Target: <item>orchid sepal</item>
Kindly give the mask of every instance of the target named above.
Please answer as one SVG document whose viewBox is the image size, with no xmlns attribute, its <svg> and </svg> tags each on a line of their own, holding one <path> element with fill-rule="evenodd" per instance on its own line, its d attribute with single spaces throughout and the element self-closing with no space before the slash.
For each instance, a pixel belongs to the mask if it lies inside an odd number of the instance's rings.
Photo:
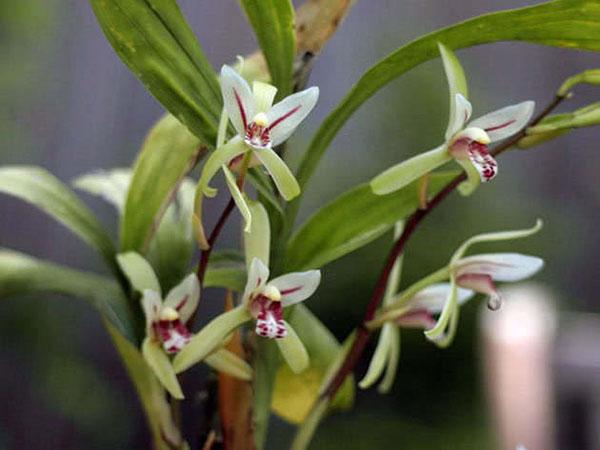
<svg viewBox="0 0 600 450">
<path fill-rule="evenodd" d="M 415 156 L 396 165 L 386 170 L 371 180 L 370 185 L 374 193 L 378 195 L 385 195 L 396 191 L 404 187 L 426 174 L 434 170 L 452 159 L 448 153 L 445 145 L 443 145 Z"/>
<path fill-rule="evenodd" d="M 309 367 L 310 362 L 308 353 L 304 345 L 291 325 L 287 322 L 284 323 L 287 331 L 287 335 L 280 339 L 275 340 L 282 356 L 292 371 L 297 374 L 302 372 Z"/>
<path fill-rule="evenodd" d="M 204 360 L 204 362 L 215 370 L 225 373 L 238 379 L 248 381 L 252 379 L 253 373 L 252 367 L 244 360 L 228 350 L 222 348 L 217 350 L 209 355 Z"/>
<path fill-rule="evenodd" d="M 180 373 L 204 359 L 215 350 L 220 347 L 228 335 L 238 327 L 252 318 L 244 305 L 241 305 L 216 317 L 190 339 L 189 343 L 176 355 L 173 361 L 173 366 L 176 373 Z"/>
<path fill-rule="evenodd" d="M 153 340 L 149 337 L 146 337 L 142 344 L 142 354 L 148 365 L 161 383 L 174 398 L 180 400 L 184 398 L 184 396 L 170 361 L 167 355 L 163 350 L 159 342 Z"/>
</svg>

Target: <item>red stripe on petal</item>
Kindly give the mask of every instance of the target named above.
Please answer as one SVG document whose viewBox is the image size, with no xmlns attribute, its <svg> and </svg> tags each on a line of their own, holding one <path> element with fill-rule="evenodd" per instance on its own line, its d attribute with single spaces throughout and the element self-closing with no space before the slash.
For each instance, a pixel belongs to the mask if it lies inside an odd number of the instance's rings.
<svg viewBox="0 0 600 450">
<path fill-rule="evenodd" d="M 297 286 L 299 287 L 289 288 L 291 289 L 281 290 L 280 292 L 282 296 L 288 295 L 292 293 L 296 292 L 302 289 L 302 286 Z"/>
<path fill-rule="evenodd" d="M 487 132 L 494 131 L 495 131 L 506 127 L 517 121 L 514 119 L 507 122 L 493 127 L 483 129 Z"/>
<path fill-rule="evenodd" d="M 240 114 L 242 121 L 244 129 L 248 128 L 247 127 L 247 119 L 245 111 L 240 97 L 235 89 L 236 88 L 232 88 Z"/>
<path fill-rule="evenodd" d="M 300 109 L 302 105 L 297 106 L 278 118 L 273 121 L 269 126 L 268 128 L 269 132 L 271 130 L 277 125 L 288 118 L 295 113 Z"/>
</svg>

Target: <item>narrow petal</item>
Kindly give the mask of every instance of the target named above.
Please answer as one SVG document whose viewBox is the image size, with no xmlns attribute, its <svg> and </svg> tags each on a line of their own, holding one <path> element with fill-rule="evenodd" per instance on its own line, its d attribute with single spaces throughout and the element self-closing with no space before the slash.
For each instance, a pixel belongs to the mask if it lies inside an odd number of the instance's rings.
<svg viewBox="0 0 600 450">
<path fill-rule="evenodd" d="M 450 140 L 457 132 L 464 128 L 465 125 L 471 116 L 472 112 L 472 105 L 462 94 L 458 93 L 454 95 L 454 104 L 449 120 L 448 126 L 445 135 L 446 140 Z"/>
<path fill-rule="evenodd" d="M 220 79 L 222 96 L 223 96 L 224 106 L 231 121 L 239 135 L 244 136 L 245 130 L 247 125 L 255 114 L 255 104 L 253 95 L 248 84 L 235 70 L 225 64 L 221 70 L 221 75 Z"/>
<path fill-rule="evenodd" d="M 457 304 L 457 286 L 455 278 L 452 276 L 449 292 L 444 304 L 441 314 L 435 326 L 425 332 L 425 336 L 430 340 L 435 341 L 442 337 L 451 319 L 455 312 Z"/>
<path fill-rule="evenodd" d="M 248 268 L 255 257 L 264 263 L 267 268 L 269 264 L 270 242 L 271 233 L 270 230 L 269 218 L 266 210 L 260 202 L 249 200 L 249 207 L 253 220 L 253 224 L 251 230 L 243 234 L 244 248 L 244 252 Z"/>
<path fill-rule="evenodd" d="M 395 326 L 387 322 L 382 328 L 377 345 L 370 362 L 366 374 L 358 384 L 361 389 L 366 389 L 372 386 L 381 376 L 385 370 L 389 354 L 390 340 L 392 337 L 392 330 Z"/>
<path fill-rule="evenodd" d="M 451 293 L 451 283 L 436 283 L 422 290 L 409 300 L 406 305 L 410 310 L 417 309 L 423 309 L 433 314 L 439 313 L 442 311 L 447 299 Z M 457 300 L 459 304 L 463 304 L 475 294 L 471 290 L 458 288 L 457 291 Z"/>
<path fill-rule="evenodd" d="M 259 112 L 267 113 L 271 109 L 273 101 L 275 97 L 277 92 L 277 88 L 267 83 L 262 82 L 258 81 L 254 81 L 253 84 L 253 89 L 252 89 L 256 107 L 255 113 L 261 113 Z"/>
<path fill-rule="evenodd" d="M 253 152 L 265 167 L 273 179 L 279 191 L 285 200 L 289 201 L 300 194 L 300 188 L 298 183 L 291 171 L 285 163 L 272 149 L 265 148 Z"/>
<path fill-rule="evenodd" d="M 457 94 L 461 94 L 465 101 L 468 96 L 468 91 L 466 79 L 463 69 L 459 61 L 454 52 L 441 43 L 437 43 L 442 58 L 444 69 L 448 82 L 450 102 L 449 117 L 449 124 L 446 133 L 446 139 L 448 139 L 458 131 L 466 121 L 466 120 L 456 128 L 456 117 L 464 117 L 460 114 L 457 114 L 456 99 Z"/>
<path fill-rule="evenodd" d="M 286 307 L 302 301 L 308 298 L 315 292 L 319 285 L 321 278 L 321 274 L 319 270 L 310 270 L 312 271 L 290 273 L 276 278 L 269 282 L 269 285 L 275 286 L 280 292 L 282 297 L 281 301 L 284 307 Z"/>
<path fill-rule="evenodd" d="M 233 353 L 225 349 L 220 349 L 206 357 L 205 360 L 206 364 L 216 370 L 227 374 L 239 379 L 248 381 L 252 379 L 253 372 L 251 366 L 245 361 Z"/>
<path fill-rule="evenodd" d="M 455 263 L 454 267 L 458 276 L 469 273 L 482 274 L 490 275 L 494 280 L 510 282 L 519 281 L 531 277 L 543 267 L 543 260 L 537 257 L 515 253 L 495 253 L 493 254 L 480 254 L 462 258 Z"/>
<path fill-rule="evenodd" d="M 497 141 L 508 137 L 516 133 L 526 126 L 533 114 L 535 106 L 534 101 L 527 101 L 521 103 L 503 108 L 483 116 L 470 123 L 469 126 L 484 129 L 488 134 L 492 141 Z"/>
<path fill-rule="evenodd" d="M 530 236 L 541 230 L 543 223 L 539 218 L 533 227 L 526 229 L 497 232 L 479 234 L 470 238 L 461 245 L 453 255 L 451 259 L 451 264 L 455 263 L 460 259 L 461 259 L 471 246 L 477 243 L 484 242 L 489 242 L 520 239 Z"/>
<path fill-rule="evenodd" d="M 187 322 L 197 307 L 200 297 L 200 286 L 196 275 L 192 273 L 170 291 L 165 299 L 164 306 L 172 308 L 179 313 L 180 319 L 183 323 Z"/>
<path fill-rule="evenodd" d="M 272 141 L 272 145 L 276 146 L 288 139 L 289 137 L 314 107 L 318 99 L 319 91 L 318 87 L 312 87 L 287 97 L 283 100 L 272 107 L 267 113 L 270 134 Z"/>
<path fill-rule="evenodd" d="M 146 290 L 151 290 L 157 293 L 160 299 L 161 290 L 159 282 L 153 269 L 146 259 L 136 252 L 129 252 L 125 253 L 117 254 L 117 261 L 121 269 L 134 289 L 142 294 Z"/>
<path fill-rule="evenodd" d="M 234 330 L 243 323 L 251 319 L 251 318 L 244 304 L 233 309 L 218 316 L 206 325 L 199 333 L 192 337 L 188 344 L 176 355 L 173 361 L 173 366 L 176 373 L 180 373 L 188 368 L 201 361 L 222 345 L 223 340 Z"/>
<path fill-rule="evenodd" d="M 142 345 L 142 354 L 155 375 L 161 383 L 175 399 L 183 399 L 184 396 L 168 356 L 164 352 L 158 343 L 146 338 Z"/>
<path fill-rule="evenodd" d="M 466 197 L 472 195 L 477 189 L 481 184 L 481 177 L 479 171 L 469 159 L 457 159 L 456 161 L 460 164 L 467 175 L 467 179 L 459 184 L 457 189 L 461 195 Z"/>
<path fill-rule="evenodd" d="M 288 323 L 284 323 L 287 330 L 287 334 L 284 338 L 275 340 L 284 359 L 290 368 L 294 373 L 300 373 L 307 369 L 310 363 L 308 352 L 296 333 L 292 327 Z"/>
<path fill-rule="evenodd" d="M 147 335 L 151 335 L 152 324 L 158 317 L 162 304 L 162 300 L 160 295 L 154 290 L 146 289 L 143 293 L 142 299 L 141 301 L 146 323 Z"/>
<path fill-rule="evenodd" d="M 395 380 L 400 357 L 400 330 L 390 324 L 392 337 L 389 339 L 388 354 L 387 362 L 384 376 L 378 388 L 378 392 L 382 394 L 388 393 L 391 389 Z"/>
<path fill-rule="evenodd" d="M 252 223 L 252 215 L 244 195 L 239 188 L 235 177 L 225 164 L 224 166 L 223 164 L 222 169 L 224 173 L 227 185 L 237 207 L 244 220 L 244 232 L 248 233 L 251 229 Z"/>
<path fill-rule="evenodd" d="M 385 195 L 396 191 L 402 188 L 445 163 L 449 161 L 451 158 L 446 149 L 445 145 L 436 148 L 418 155 L 394 166 L 388 169 L 377 176 L 369 183 L 374 193 L 378 195 Z"/>
<path fill-rule="evenodd" d="M 248 277 L 242 300 L 243 303 L 247 302 L 252 292 L 259 288 L 265 286 L 269 276 L 269 270 L 261 260 L 257 258 L 253 258 L 250 264 L 248 271 Z"/>
<path fill-rule="evenodd" d="M 229 142 L 213 151 L 203 165 L 197 189 L 199 189 L 208 197 L 214 197 L 218 191 L 208 185 L 219 169 L 224 165 L 227 165 L 232 159 L 249 151 L 249 148 L 246 146 L 241 138 L 235 137 L 229 141 Z"/>
</svg>

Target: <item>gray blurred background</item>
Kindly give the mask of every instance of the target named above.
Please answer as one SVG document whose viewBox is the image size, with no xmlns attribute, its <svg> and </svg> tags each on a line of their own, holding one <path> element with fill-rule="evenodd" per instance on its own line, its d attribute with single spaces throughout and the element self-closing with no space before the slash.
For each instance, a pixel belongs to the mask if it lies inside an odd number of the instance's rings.
<svg viewBox="0 0 600 450">
<path fill-rule="evenodd" d="M 558 340 L 551 355 L 552 391 L 558 413 L 550 441 L 563 450 L 599 449 L 600 382 L 584 384 L 578 380 L 599 380 L 598 321 L 600 282 L 598 224 L 600 205 L 598 129 L 585 129 L 526 152 L 514 151 L 501 158 L 499 177 L 466 202 L 455 195 L 426 222 L 408 248 L 404 278 L 407 283 L 442 265 L 456 246 L 473 233 L 530 226 L 538 216 L 547 223 L 541 234 L 509 247 L 544 257 L 547 266 L 538 278 L 559 310 Z M 147 131 L 163 110 L 118 60 L 98 27 L 87 2 L 79 0 L 0 0 L 0 164 L 40 164 L 67 182 L 86 171 L 130 165 Z M 37 297 L 0 302 L 0 449 L 116 449 L 147 448 L 143 418 L 129 383 L 95 313 L 81 302 L 63 298 Z M 403 333 L 401 365 L 393 394 L 382 398 L 374 391 L 359 393 L 354 412 L 337 415 L 323 424 L 312 449 L 470 449 L 495 448 L 498 431 L 486 400 L 481 359 L 485 353 L 477 323 L 478 300 L 464 308 L 456 344 L 443 352 L 426 343 L 419 332 Z M 447 118 L 447 87 L 439 59 L 425 64 L 390 84 L 359 110 L 335 139 L 308 189 L 301 217 L 305 217 L 319 204 L 402 159 L 439 144 Z M 306 146 L 318 123 L 368 67 L 402 44 L 432 30 L 485 12 L 537 3 L 516 0 L 444 1 L 436 0 L 359 0 L 317 61 L 309 83 L 321 87 L 319 105 L 292 140 L 290 160 Z M 475 116 L 529 98 L 544 106 L 565 77 L 599 64 L 596 54 L 514 43 L 501 43 L 458 51 L 469 79 Z M 389 241 L 388 237 L 325 268 L 323 288 L 308 304 L 341 339 L 353 328 L 380 267 Z M 103 272 L 99 259 L 69 232 L 29 206 L 7 197 L 0 197 L 0 245 L 74 267 Z M 180 0 L 180 4 L 214 68 L 254 49 L 257 44 L 235 1 Z M 96 199 L 83 197 L 116 236 L 116 218 L 112 209 Z M 292 430 L 282 422 L 275 422 L 270 449 L 285 448 Z M 597 100 L 600 90 L 583 86 L 565 110 Z M 229 243 L 238 236 L 234 226 L 229 226 Z"/>
</svg>

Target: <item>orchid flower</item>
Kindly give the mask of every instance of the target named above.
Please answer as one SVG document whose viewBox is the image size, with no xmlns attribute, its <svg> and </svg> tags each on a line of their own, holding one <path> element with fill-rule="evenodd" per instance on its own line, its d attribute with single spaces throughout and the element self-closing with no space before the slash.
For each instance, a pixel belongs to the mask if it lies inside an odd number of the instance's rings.
<svg viewBox="0 0 600 450">
<path fill-rule="evenodd" d="M 220 167 L 224 172 L 228 186 L 237 205 L 244 217 L 246 225 L 245 231 L 249 231 L 252 223 L 246 200 L 230 171 L 249 165 L 262 164 L 269 173 L 283 198 L 288 201 L 300 194 L 300 188 L 296 179 L 285 163 L 273 149 L 288 139 L 313 108 L 318 100 L 319 89 L 315 86 L 289 96 L 273 106 L 273 101 L 278 90 L 273 86 L 259 81 L 254 81 L 252 90 L 246 81 L 231 67 L 224 65 L 221 70 L 221 89 L 224 102 L 224 109 L 217 142 L 217 148 L 209 157 L 203 167 L 198 185 L 198 193 L 196 197 L 196 213 L 194 221 L 196 236 L 201 248 L 208 248 L 201 221 L 201 196 L 214 197 L 218 191 L 208 185 Z M 237 133 L 231 140 L 224 144 L 228 117 Z"/>
<path fill-rule="evenodd" d="M 160 287 L 157 277 L 149 263 L 137 253 L 130 252 L 118 255 L 117 259 L 121 268 L 135 290 L 142 293 L 141 301 L 146 323 L 146 336 L 142 345 L 142 353 L 146 361 L 156 376 L 174 398 L 184 398 L 169 356 L 178 352 L 188 344 L 192 336 L 186 324 L 198 306 L 200 295 L 200 288 L 196 275 L 192 273 L 171 290 L 163 301 Z M 248 364 L 234 354 L 224 349 L 217 349 L 206 358 L 206 363 L 215 369 L 224 372 L 241 379 L 249 380 L 252 376 L 252 370 Z"/>
<path fill-rule="evenodd" d="M 497 110 L 469 122 L 473 108 L 467 97 L 467 85 L 463 69 L 453 52 L 440 43 L 439 47 L 448 81 L 450 94 L 450 112 L 444 142 L 434 149 L 418 155 L 386 170 L 371 181 L 371 187 L 376 194 L 384 195 L 398 190 L 452 159 L 456 160 L 467 172 L 468 180 L 460 186 L 461 193 L 468 196 L 480 182 L 487 182 L 494 178 L 498 171 L 498 164 L 487 149 L 490 143 L 510 137 L 524 128 L 532 116 L 535 105 L 533 101 L 527 101 Z"/>
<path fill-rule="evenodd" d="M 447 347 L 453 339 L 457 327 L 459 306 L 465 293 L 461 288 L 488 296 L 487 304 L 490 309 L 495 310 L 501 307 L 501 297 L 494 282 L 515 282 L 531 277 L 543 267 L 543 260 L 537 257 L 515 253 L 499 253 L 464 256 L 474 243 L 519 239 L 532 235 L 541 229 L 543 223 L 538 220 L 534 227 L 523 230 L 481 234 L 470 238 L 455 251 L 449 264 L 412 285 L 385 305 L 381 313 L 368 325 L 372 328 L 391 321 L 404 326 L 412 323 L 424 327 L 426 337 L 441 347 Z M 414 296 L 428 287 L 445 280 L 449 280 L 446 290 L 446 298 L 440 311 L 438 301 L 428 300 L 421 300 L 415 303 Z M 432 314 L 441 312 L 438 320 L 434 322 Z M 432 307 L 425 311 L 423 306 L 428 304 Z M 428 293 L 435 294 L 435 290 Z"/>
<path fill-rule="evenodd" d="M 255 320 L 254 332 L 264 338 L 275 339 L 285 360 L 294 372 L 299 373 L 308 366 L 308 355 L 302 343 L 293 329 L 283 318 L 283 309 L 306 299 L 314 293 L 320 282 L 320 271 L 316 270 L 287 274 L 269 281 L 269 270 L 259 258 L 253 258 L 249 269 L 247 283 L 239 306 L 219 316 L 205 326 L 175 358 L 173 363 L 176 373 L 181 372 L 204 358 L 235 329 L 247 321 Z"/>
<path fill-rule="evenodd" d="M 399 363 L 400 345 L 400 332 L 401 328 L 410 329 L 418 329 L 429 330 L 436 325 L 435 315 L 441 313 L 452 288 L 449 283 L 438 283 L 429 286 L 418 292 L 406 302 L 402 308 L 394 311 L 382 325 L 378 343 L 372 358 L 367 372 L 359 384 L 362 389 L 366 389 L 370 387 L 383 375 L 378 391 L 385 394 L 391 389 Z M 474 295 L 473 291 L 466 289 L 457 289 L 458 304 L 463 304 Z"/>
</svg>

